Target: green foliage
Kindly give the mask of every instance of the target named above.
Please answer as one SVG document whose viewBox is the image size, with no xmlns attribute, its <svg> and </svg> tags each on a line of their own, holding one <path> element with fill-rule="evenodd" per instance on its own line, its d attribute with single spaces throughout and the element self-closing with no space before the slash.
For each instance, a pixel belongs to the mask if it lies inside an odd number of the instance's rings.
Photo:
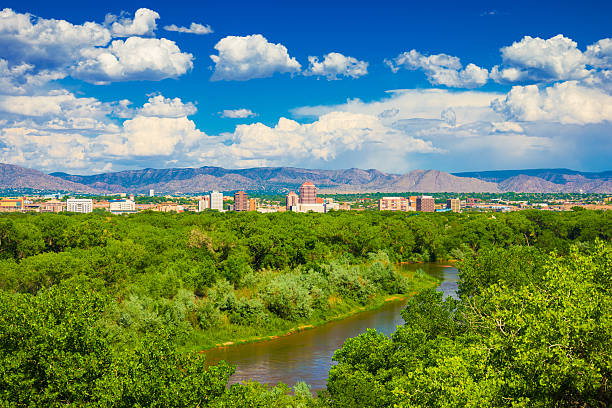
<svg viewBox="0 0 612 408">
<path fill-rule="evenodd" d="M 347 342 L 333 357 L 339 364 L 331 369 L 328 383 L 329 401 L 332 406 L 378 407 L 383 406 L 445 407 L 452 406 L 538 407 L 607 406 L 612 399 L 611 377 L 612 345 L 612 245 L 599 242 L 592 248 L 580 249 L 574 246 L 564 258 L 554 253 L 546 257 L 527 248 L 483 253 L 483 258 L 469 261 L 469 269 L 462 269 L 462 279 L 470 283 L 463 287 L 461 300 L 457 301 L 432 291 L 423 292 L 411 299 L 402 315 L 407 323 L 389 338 L 372 330 Z M 511 274 L 502 267 L 494 268 L 490 260 L 497 256 L 504 261 L 527 255 L 523 269 L 520 262 L 510 263 Z"/>
</svg>

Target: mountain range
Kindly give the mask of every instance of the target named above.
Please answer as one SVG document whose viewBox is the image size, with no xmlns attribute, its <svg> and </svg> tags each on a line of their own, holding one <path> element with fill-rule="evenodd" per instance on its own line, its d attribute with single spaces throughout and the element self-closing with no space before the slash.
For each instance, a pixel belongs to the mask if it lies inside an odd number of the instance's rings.
<svg viewBox="0 0 612 408">
<path fill-rule="evenodd" d="M 217 167 L 128 170 L 91 175 L 75 175 L 64 173 L 45 174 L 39 171 L 9 164 L 0 164 L 0 188 L 29 188 L 43 190 L 58 190 L 91 193 L 147 192 L 151 189 L 160 192 L 200 193 L 212 190 L 229 191 L 238 190 L 276 192 L 295 190 L 305 181 L 311 181 L 323 192 L 384 192 L 388 193 L 407 192 L 504 192 L 508 191 L 523 192 L 583 192 L 612 193 L 612 170 L 598 173 L 577 171 L 566 169 L 539 169 L 449 173 L 436 170 L 415 170 L 405 174 L 386 173 L 373 169 L 316 170 L 287 167 L 272 167 L 241 169 L 228 169 Z"/>
</svg>

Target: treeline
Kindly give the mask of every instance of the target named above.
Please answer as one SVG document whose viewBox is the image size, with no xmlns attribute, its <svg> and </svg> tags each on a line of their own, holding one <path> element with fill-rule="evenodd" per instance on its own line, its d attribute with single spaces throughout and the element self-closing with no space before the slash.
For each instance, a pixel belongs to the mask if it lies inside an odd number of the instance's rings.
<svg viewBox="0 0 612 408">
<path fill-rule="evenodd" d="M 291 390 L 282 386 L 270 389 L 255 383 L 224 388 L 233 369 L 225 365 L 207 368 L 202 355 L 183 352 L 228 340 L 255 337 L 280 332 L 304 323 L 320 322 L 358 307 L 379 304 L 387 295 L 413 293 L 433 284 L 431 277 L 401 273 L 394 267 L 396 262 L 462 259 L 462 299 L 492 296 L 488 290 L 503 280 L 513 288 L 544 284 L 542 279 L 552 259 L 547 254 L 552 250 L 568 260 L 581 256 L 594 258 L 592 244 L 598 239 L 608 243 L 612 237 L 612 217 L 609 212 L 581 211 L 561 213 L 525 211 L 506 214 L 421 214 L 361 212 L 318 214 L 279 213 L 275 214 L 205 212 L 197 214 L 141 213 L 129 216 L 101 214 L 1 214 L 0 220 L 0 406 L 57 406 L 61 405 L 132 406 L 303 406 L 331 405 L 379 406 L 416 400 L 393 398 L 396 376 L 402 385 L 411 365 L 400 365 L 386 357 L 364 372 L 360 364 L 341 372 L 351 362 L 338 353 L 339 364 L 330 378 L 329 393 L 314 400 L 304 383 Z M 465 332 L 464 310 L 431 294 L 417 297 L 423 309 L 408 308 L 409 318 L 434 330 L 409 340 L 413 346 L 398 343 L 398 348 L 430 347 L 444 330 L 462 330 L 467 339 L 484 335 L 480 332 Z M 361 394 L 357 377 L 346 376 L 351 369 L 362 379 L 377 381 L 376 396 L 352 400 L 340 391 L 353 389 L 354 399 Z M 357 353 L 376 355 L 369 345 Z M 450 327 L 445 313 L 457 321 Z M 378 342 L 382 337 L 369 333 Z M 452 341 L 444 339 L 437 347 Z"/>
</svg>

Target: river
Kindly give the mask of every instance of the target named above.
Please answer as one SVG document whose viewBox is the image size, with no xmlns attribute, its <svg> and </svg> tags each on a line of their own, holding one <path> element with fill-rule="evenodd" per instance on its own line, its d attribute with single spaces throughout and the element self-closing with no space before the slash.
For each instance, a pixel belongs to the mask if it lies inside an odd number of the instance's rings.
<svg viewBox="0 0 612 408">
<path fill-rule="evenodd" d="M 275 385 L 280 382 L 293 386 L 296 382 L 303 381 L 311 385 L 313 391 L 325 388 L 329 369 L 333 366 L 332 358 L 334 351 L 340 348 L 347 338 L 358 336 L 370 327 L 388 335 L 394 332 L 397 326 L 404 323 L 400 313 L 407 301 L 390 302 L 375 310 L 360 313 L 347 318 L 294 334 L 267 341 L 257 342 L 209 350 L 206 352 L 208 362 L 212 364 L 224 360 L 236 366 L 236 372 L 230 379 L 230 384 L 246 381 L 250 379 L 263 383 Z M 442 280 L 437 289 L 447 296 L 456 297 L 458 278 L 457 268 L 433 264 L 401 265 L 405 268 L 414 270 L 419 269 Z"/>
</svg>

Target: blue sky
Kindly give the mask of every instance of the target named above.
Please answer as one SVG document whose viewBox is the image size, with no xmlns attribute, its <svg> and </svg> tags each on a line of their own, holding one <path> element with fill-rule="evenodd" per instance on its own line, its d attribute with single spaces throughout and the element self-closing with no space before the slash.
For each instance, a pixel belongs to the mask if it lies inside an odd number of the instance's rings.
<svg viewBox="0 0 612 408">
<path fill-rule="evenodd" d="M 0 161 L 51 171 L 86 173 L 146 167 L 187 167 L 209 165 L 244 167 L 287 165 L 314 168 L 377 168 L 384 171 L 403 172 L 419 168 L 461 171 L 514 168 L 561 167 L 595 171 L 612 169 L 612 47 L 609 2 L 435 2 L 311 2 L 296 4 L 285 2 L 94 2 L 7 2 L 0 14 Z"/>
</svg>

